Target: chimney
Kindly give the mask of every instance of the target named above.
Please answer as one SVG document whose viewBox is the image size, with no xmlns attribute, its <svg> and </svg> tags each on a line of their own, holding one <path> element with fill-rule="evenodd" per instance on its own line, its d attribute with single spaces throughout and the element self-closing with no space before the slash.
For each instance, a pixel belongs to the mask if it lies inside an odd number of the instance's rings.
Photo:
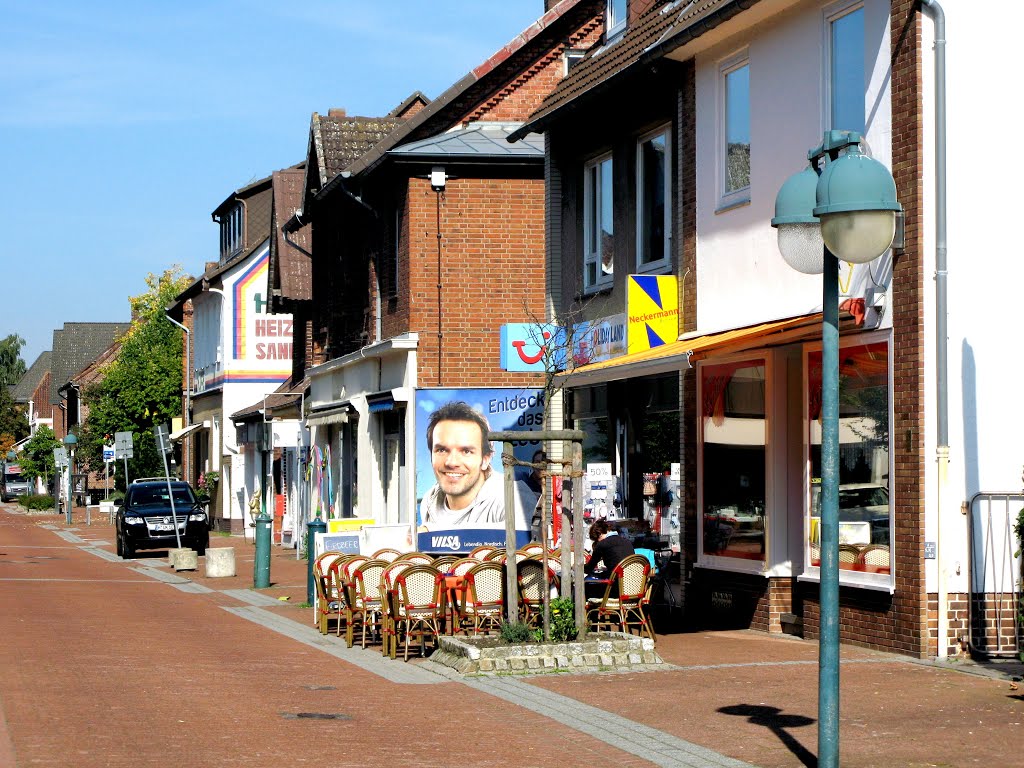
<svg viewBox="0 0 1024 768">
<path fill-rule="evenodd" d="M 544 5 L 544 10 L 546 14 L 549 11 L 556 5 L 561 1 L 559 0 L 545 0 Z"/>
<path fill-rule="evenodd" d="M 330 108 L 328 112 L 328 117 L 338 118 L 342 118 L 346 117 L 347 113 L 345 108 Z"/>
</svg>

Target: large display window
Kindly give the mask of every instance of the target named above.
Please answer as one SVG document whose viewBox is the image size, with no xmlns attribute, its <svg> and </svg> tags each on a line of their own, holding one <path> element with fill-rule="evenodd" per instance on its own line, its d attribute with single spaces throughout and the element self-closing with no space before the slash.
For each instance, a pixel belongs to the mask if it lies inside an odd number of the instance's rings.
<svg viewBox="0 0 1024 768">
<path fill-rule="evenodd" d="M 890 372 L 889 345 L 885 339 L 842 344 L 839 356 L 839 484 L 839 563 L 840 581 L 871 586 L 892 586 L 892 510 L 890 489 Z M 816 577 L 820 564 L 821 399 L 821 350 L 807 350 L 805 359 L 807 419 L 806 445 L 810 484 L 805 516 L 806 574 Z"/>
<path fill-rule="evenodd" d="M 762 571 L 766 556 L 766 484 L 767 438 L 766 422 L 767 386 L 767 361 L 763 357 L 715 364 L 704 364 L 699 368 L 700 436 L 700 551 L 700 563 L 740 570 Z"/>
</svg>

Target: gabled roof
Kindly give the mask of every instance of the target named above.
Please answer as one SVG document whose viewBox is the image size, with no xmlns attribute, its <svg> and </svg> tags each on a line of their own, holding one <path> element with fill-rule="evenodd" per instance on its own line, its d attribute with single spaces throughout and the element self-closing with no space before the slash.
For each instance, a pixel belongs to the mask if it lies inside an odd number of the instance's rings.
<svg viewBox="0 0 1024 768">
<path fill-rule="evenodd" d="M 51 351 L 44 351 L 37 358 L 18 383 L 11 388 L 11 393 L 15 403 L 27 403 L 32 397 L 36 389 L 50 371 L 52 355 Z"/>
<path fill-rule="evenodd" d="M 404 100 L 387 114 L 386 117 L 395 118 L 406 119 L 411 116 L 409 111 L 421 109 L 430 103 L 430 99 L 421 92 L 417 90 Z"/>
<path fill-rule="evenodd" d="M 604 0 L 561 0 L 520 34 L 395 130 L 383 141 L 350 165 L 347 170 L 353 175 L 363 174 L 372 170 L 388 155 L 389 151 L 403 143 L 417 141 L 431 137 L 448 128 L 453 120 L 452 113 L 469 108 L 509 78 L 511 73 L 520 72 L 536 59 L 537 51 L 546 49 L 563 38 L 567 29 L 580 25 L 595 14 L 595 8 L 604 4 Z M 319 192 L 325 195 L 332 183 Z"/>
<path fill-rule="evenodd" d="M 312 114 L 310 141 L 317 161 L 318 182 L 317 187 L 321 188 L 358 158 L 392 132 L 403 121 L 396 117 L 364 117 L 330 114 L 326 115 Z"/>
<path fill-rule="evenodd" d="M 240 263 L 244 261 L 262 248 L 267 243 L 268 237 L 263 237 L 254 245 L 225 262 L 221 263 L 216 263 L 175 297 L 174 302 L 166 307 L 166 311 L 172 314 L 177 320 L 181 321 L 184 302 L 198 295 L 208 288 L 211 282 Z"/>
<path fill-rule="evenodd" d="M 495 161 L 520 158 L 544 158 L 544 136 L 539 134 L 531 134 L 523 141 L 511 144 L 507 140 L 508 136 L 520 127 L 519 123 L 478 122 L 389 150 L 388 155 L 421 160 L 436 158 L 440 160 L 447 158 L 476 159 Z"/>
<path fill-rule="evenodd" d="M 95 360 L 111 346 L 116 339 L 128 331 L 130 323 L 73 323 L 64 323 L 63 329 L 53 331 L 51 367 L 51 383 L 50 402 L 55 405 L 60 402 L 58 390 L 63 387 L 78 373 Z"/>
<path fill-rule="evenodd" d="M 656 2 L 633 23 L 621 38 L 604 47 L 591 51 L 545 99 L 541 106 L 509 140 L 517 141 L 530 132 L 543 131 L 556 115 L 567 107 L 578 104 L 599 94 L 626 74 L 638 71 L 642 65 L 665 55 L 754 5 L 760 0 L 672 0 L 668 2 Z"/>
<path fill-rule="evenodd" d="M 238 200 L 244 199 L 259 193 L 269 187 L 271 181 L 271 177 L 267 176 L 252 182 L 236 190 L 231 194 L 215 208 L 211 215 L 215 220 L 225 212 L 233 208 Z"/>
<path fill-rule="evenodd" d="M 300 247 L 295 247 L 284 238 L 282 227 L 302 205 L 305 168 L 295 168 L 276 172 L 273 176 L 273 207 L 269 273 L 268 278 L 271 294 L 290 300 L 310 300 L 312 296 L 312 270 L 309 252 L 311 248 L 310 227 L 305 226 L 290 234 L 289 239 Z"/>
</svg>

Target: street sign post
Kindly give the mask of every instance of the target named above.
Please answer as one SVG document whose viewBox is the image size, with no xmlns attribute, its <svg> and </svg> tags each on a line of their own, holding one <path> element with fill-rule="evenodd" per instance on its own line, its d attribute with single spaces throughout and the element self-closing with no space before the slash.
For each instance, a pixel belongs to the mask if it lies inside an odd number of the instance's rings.
<svg viewBox="0 0 1024 768">
<path fill-rule="evenodd" d="M 158 449 L 161 453 L 165 470 L 165 474 L 172 513 L 177 548 L 181 550 L 181 545 L 179 528 L 169 470 L 167 456 L 172 449 L 167 427 L 163 425 L 158 425 L 154 427 L 154 432 Z"/>
<path fill-rule="evenodd" d="M 119 458 L 124 459 L 125 477 L 125 481 L 126 489 L 129 481 L 127 459 L 133 458 L 133 432 L 115 432 L 115 458 Z"/>
</svg>

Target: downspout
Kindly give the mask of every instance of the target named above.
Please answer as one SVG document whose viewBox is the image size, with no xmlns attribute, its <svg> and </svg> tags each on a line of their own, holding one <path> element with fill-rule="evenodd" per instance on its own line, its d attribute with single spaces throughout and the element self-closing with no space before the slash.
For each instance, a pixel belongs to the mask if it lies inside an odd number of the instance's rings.
<svg viewBox="0 0 1024 768">
<path fill-rule="evenodd" d="M 948 441 L 947 276 L 946 112 L 945 15 L 937 0 L 921 0 L 921 10 L 932 19 L 934 24 L 935 108 L 935 165 L 936 187 L 935 195 L 936 237 L 935 269 L 936 315 L 937 438 L 936 457 L 938 467 L 937 518 L 937 552 L 938 588 L 937 657 L 947 657 L 949 625 L 948 571 L 944 548 L 948 548 L 943 529 L 944 510 L 948 488 L 949 445 Z"/>
<path fill-rule="evenodd" d="M 191 403 L 190 397 L 191 387 L 190 344 L 190 331 L 186 326 L 172 318 L 166 309 L 165 316 L 172 324 L 180 328 L 185 333 L 185 376 L 183 382 L 185 401 L 185 411 L 184 428 L 190 427 Z M 188 480 L 187 470 L 191 465 L 190 440 L 190 434 L 186 434 L 183 445 L 182 468 L 184 479 Z"/>
</svg>

